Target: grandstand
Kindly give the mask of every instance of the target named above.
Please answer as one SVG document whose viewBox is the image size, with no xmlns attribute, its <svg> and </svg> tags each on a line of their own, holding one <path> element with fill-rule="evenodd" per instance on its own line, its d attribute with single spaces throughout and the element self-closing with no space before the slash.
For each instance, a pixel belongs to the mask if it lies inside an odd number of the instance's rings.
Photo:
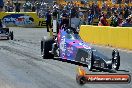
<svg viewBox="0 0 132 88">
<path fill-rule="evenodd" d="M 117 8 L 119 5 L 119 4 L 123 6 L 124 8 L 125 4 L 125 0 L 118 0 L 116 1 L 121 1 L 121 3 L 118 3 L 114 4 L 113 5 L 112 0 L 56 0 L 57 2 L 57 3 L 61 4 L 65 4 L 70 1 L 72 1 L 80 6 L 84 6 L 84 2 L 83 4 L 82 1 L 87 1 L 87 4 L 91 4 L 97 2 L 100 8 L 105 1 L 109 6 L 113 7 L 111 6 L 115 5 Z M 129 2 L 128 4 L 127 2 L 128 6 L 132 6 L 132 0 L 129 0 Z"/>
<path fill-rule="evenodd" d="M 59 4 L 67 4 L 67 2 L 72 1 L 75 3 L 80 6 L 84 6 L 84 3 L 81 2 L 86 1 L 87 1 L 88 4 L 93 4 L 91 3 L 97 2 L 100 7 L 102 6 L 103 2 L 106 2 L 108 5 L 113 6 L 114 5 L 119 6 L 119 4 L 114 4 L 113 5 L 112 0 L 44 0 L 46 3 L 50 3 L 54 1 L 55 1 Z M 33 1 L 31 2 L 38 1 L 44 1 L 42 0 L 9 0 L 10 1 L 13 3 L 14 2 L 18 1 L 19 3 L 23 3 L 27 1 Z M 123 7 L 125 4 L 125 0 L 116 0 L 118 1 L 122 1 L 121 4 Z M 132 0 L 129 0 L 128 6 L 132 6 Z M 4 0 L 5 4 L 8 0 L 6 0 L 5 0 Z"/>
</svg>

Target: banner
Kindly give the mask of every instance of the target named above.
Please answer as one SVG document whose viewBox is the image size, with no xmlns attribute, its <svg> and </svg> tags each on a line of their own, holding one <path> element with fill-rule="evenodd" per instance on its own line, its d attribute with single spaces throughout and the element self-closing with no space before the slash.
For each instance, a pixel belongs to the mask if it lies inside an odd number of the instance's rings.
<svg viewBox="0 0 132 88">
<path fill-rule="evenodd" d="M 16 12 L 1 12 L 0 15 L 0 19 L 2 20 L 3 24 L 4 24 L 8 27 L 42 27 L 42 28 L 46 27 L 46 23 L 44 18 L 39 18 L 35 12 L 18 12 L 20 13 Z"/>
</svg>

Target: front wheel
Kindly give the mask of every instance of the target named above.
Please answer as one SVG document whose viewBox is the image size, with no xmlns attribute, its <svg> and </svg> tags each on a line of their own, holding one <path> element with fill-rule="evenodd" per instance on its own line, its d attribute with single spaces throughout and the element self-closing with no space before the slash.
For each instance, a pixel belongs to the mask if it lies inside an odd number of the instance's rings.
<svg viewBox="0 0 132 88">
<path fill-rule="evenodd" d="M 112 55 L 112 69 L 117 70 L 119 69 L 120 65 L 120 56 L 118 50 L 113 50 Z"/>
</svg>

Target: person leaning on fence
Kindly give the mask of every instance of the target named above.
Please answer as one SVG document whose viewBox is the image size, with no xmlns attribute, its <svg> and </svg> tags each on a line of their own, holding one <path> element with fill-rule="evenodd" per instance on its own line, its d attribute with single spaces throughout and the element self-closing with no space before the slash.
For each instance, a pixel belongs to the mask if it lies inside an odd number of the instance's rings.
<svg viewBox="0 0 132 88">
<path fill-rule="evenodd" d="M 119 22 L 118 24 L 119 20 L 118 15 L 116 11 L 115 11 L 112 17 L 111 24 L 109 25 L 115 27 L 119 26 Z"/>
<path fill-rule="evenodd" d="M 120 26 L 123 27 L 132 27 L 132 14 L 128 16 L 129 17 L 125 19 L 127 20 L 124 20 Z"/>
<path fill-rule="evenodd" d="M 105 14 L 102 14 L 102 15 L 99 21 L 98 26 L 109 26 L 109 25 L 106 19 Z"/>
</svg>

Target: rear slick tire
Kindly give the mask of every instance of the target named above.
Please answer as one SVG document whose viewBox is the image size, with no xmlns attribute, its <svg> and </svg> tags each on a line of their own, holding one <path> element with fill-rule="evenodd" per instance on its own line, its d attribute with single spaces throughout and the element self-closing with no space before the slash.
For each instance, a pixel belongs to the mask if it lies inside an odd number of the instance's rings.
<svg viewBox="0 0 132 88">
<path fill-rule="evenodd" d="M 48 52 L 52 50 L 52 44 L 54 43 L 54 39 L 50 37 L 44 37 L 44 38 L 41 42 L 41 52 L 43 59 L 53 59 L 54 57 L 54 55 Z"/>
</svg>

